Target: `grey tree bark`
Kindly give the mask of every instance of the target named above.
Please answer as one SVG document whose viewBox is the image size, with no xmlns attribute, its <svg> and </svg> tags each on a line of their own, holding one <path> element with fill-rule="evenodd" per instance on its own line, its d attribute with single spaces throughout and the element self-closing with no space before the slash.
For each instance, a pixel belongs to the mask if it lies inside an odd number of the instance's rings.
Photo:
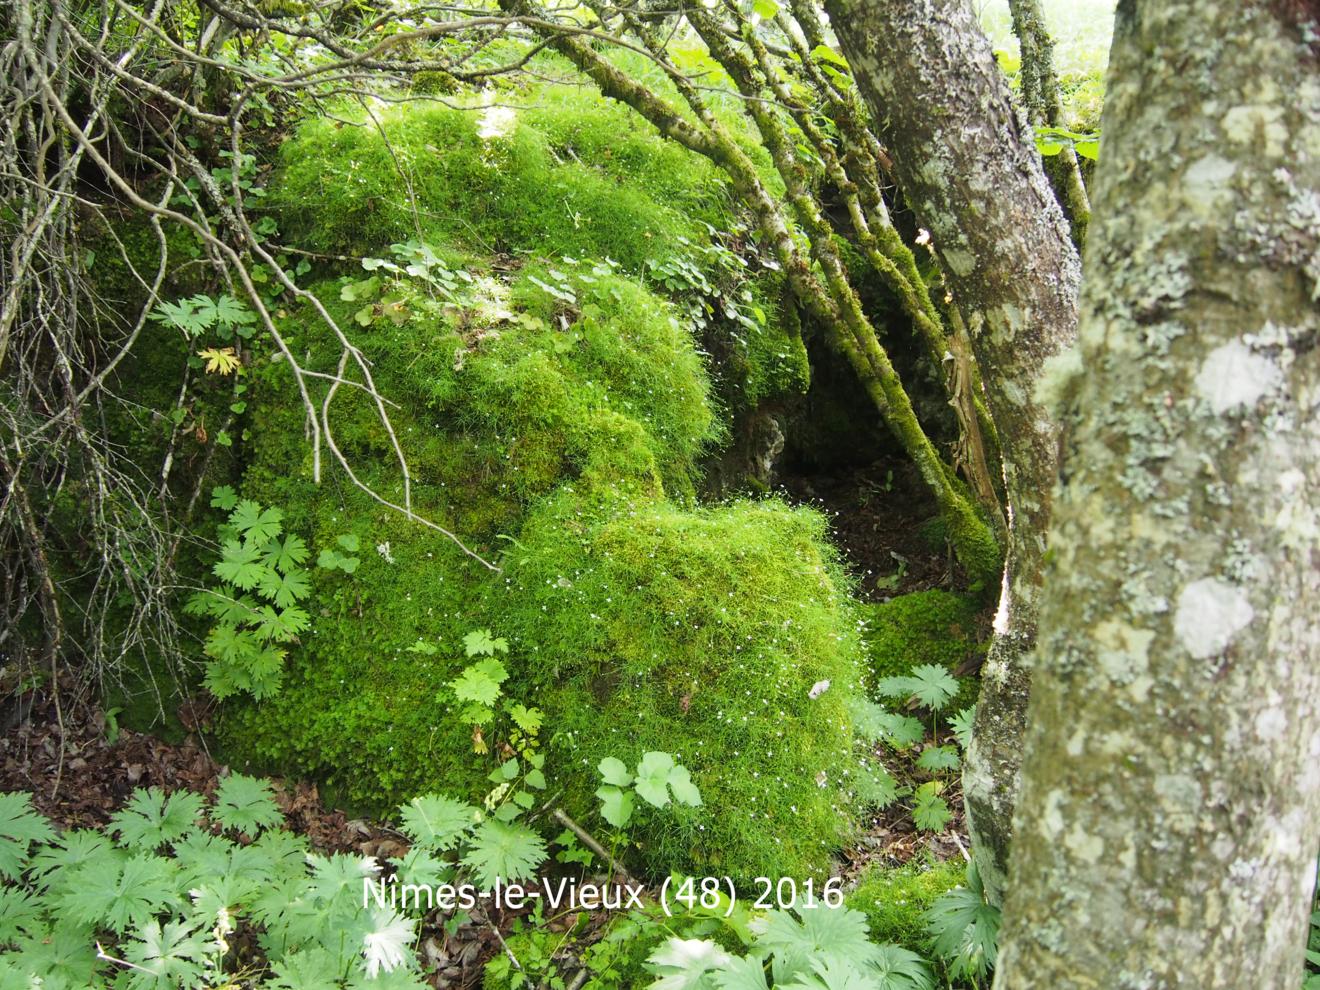
<svg viewBox="0 0 1320 990">
<path fill-rule="evenodd" d="M 967 755 L 963 784 L 976 860 L 989 897 L 997 902 L 1003 892 L 1030 680 L 1024 661 L 1034 643 L 1041 568 L 1057 463 L 1058 429 L 1048 409 L 1034 395 L 1046 361 L 1069 348 L 1075 338 L 1080 263 L 1065 220 L 989 44 L 966 0 L 825 0 L 832 24 L 893 162 L 902 193 L 931 234 L 958 303 L 966 314 L 991 413 L 1000 436 L 1010 514 L 1008 557 L 995 636 L 984 670 L 972 745 Z"/>
<path fill-rule="evenodd" d="M 1314 0 L 1123 0 L 1118 13 L 1081 309 L 1080 366 L 1067 391 L 1071 422 L 1052 528 L 1023 778 L 996 988 L 1240 988 L 1294 990 L 1298 986 L 1320 828 L 1320 388 L 1320 7 Z"/>
</svg>

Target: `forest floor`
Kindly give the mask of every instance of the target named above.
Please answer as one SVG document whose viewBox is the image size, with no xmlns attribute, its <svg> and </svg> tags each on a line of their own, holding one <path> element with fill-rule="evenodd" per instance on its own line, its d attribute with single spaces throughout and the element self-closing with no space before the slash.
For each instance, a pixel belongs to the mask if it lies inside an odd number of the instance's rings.
<svg viewBox="0 0 1320 990">
<path fill-rule="evenodd" d="M 960 576 L 950 551 L 933 546 L 923 534 L 923 526 L 931 520 L 930 496 L 922 487 L 909 461 L 900 456 L 830 473 L 786 474 L 778 485 L 789 501 L 817 508 L 830 519 L 831 537 L 858 584 L 853 592 L 863 601 L 880 602 L 892 597 L 933 588 L 954 589 Z"/>
</svg>

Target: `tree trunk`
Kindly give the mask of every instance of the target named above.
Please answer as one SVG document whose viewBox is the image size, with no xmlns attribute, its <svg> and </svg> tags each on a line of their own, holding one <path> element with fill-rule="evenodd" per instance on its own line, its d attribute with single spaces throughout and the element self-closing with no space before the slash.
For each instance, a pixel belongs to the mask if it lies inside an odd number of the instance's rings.
<svg viewBox="0 0 1320 990">
<path fill-rule="evenodd" d="M 991 899 L 997 901 L 1003 889 L 1030 679 L 1023 660 L 1034 644 L 1040 573 L 1057 461 L 1058 427 L 1034 394 L 1045 362 L 1074 341 L 1080 265 L 1068 228 L 988 42 L 965 0 L 826 0 L 832 22 L 889 153 L 904 196 L 931 233 L 959 307 L 967 314 L 974 350 L 1000 439 L 1011 518 L 1008 558 L 994 640 L 984 671 L 973 739 L 964 774 L 964 792 L 977 863 Z"/>
<path fill-rule="evenodd" d="M 1020 46 L 1020 82 L 1023 101 L 1033 126 L 1059 127 L 1063 124 L 1061 95 L 1053 60 L 1053 42 L 1048 32 L 1041 0 L 1009 0 L 1013 29 Z M 1079 159 L 1070 145 L 1044 163 L 1047 174 L 1061 203 L 1068 211 L 1075 243 L 1080 247 L 1084 245 L 1091 209 Z"/>
<path fill-rule="evenodd" d="M 1320 833 L 1320 330 L 1320 8 L 1314 0 L 1125 0 L 1119 5 L 1082 305 L 1081 354 L 1049 563 L 997 988 L 1239 988 L 1296 990 Z"/>
</svg>

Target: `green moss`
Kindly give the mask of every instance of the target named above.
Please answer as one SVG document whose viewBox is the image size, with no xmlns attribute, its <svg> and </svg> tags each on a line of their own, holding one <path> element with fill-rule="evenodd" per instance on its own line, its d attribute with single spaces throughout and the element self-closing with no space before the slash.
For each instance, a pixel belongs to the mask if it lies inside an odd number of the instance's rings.
<svg viewBox="0 0 1320 990">
<path fill-rule="evenodd" d="M 424 106 L 377 110 L 374 119 L 350 116 L 348 123 L 316 118 L 302 125 L 281 150 L 270 202 L 285 237 L 308 248 L 334 253 L 369 254 L 421 233 L 428 241 L 461 243 L 482 253 L 534 251 L 548 257 L 613 257 L 634 273 L 642 271 L 645 261 L 672 251 L 681 238 L 704 243 L 709 237 L 698 217 L 719 218 L 723 187 L 704 160 L 684 153 L 600 98 L 568 97 L 558 90 L 504 96 L 510 120 L 500 121 L 483 110 Z"/>
<path fill-rule="evenodd" d="M 767 318 L 758 328 L 744 328 L 741 335 L 745 350 L 747 371 L 741 397 L 748 408 L 766 400 L 781 396 L 805 395 L 809 387 L 811 374 L 807 351 L 801 336 L 794 305 L 791 301 L 782 306 L 763 295 L 758 295 L 757 302 Z"/>
<path fill-rule="evenodd" d="M 960 860 L 928 862 L 913 862 L 897 868 L 889 868 L 873 865 L 862 876 L 856 888 L 845 896 L 846 906 L 866 914 L 872 940 L 893 943 L 925 955 L 927 939 L 923 914 L 944 893 L 965 882 L 965 866 Z"/>
<path fill-rule="evenodd" d="M 356 256 L 383 255 L 390 244 L 416 238 L 486 257 L 499 253 L 540 256 L 565 269 L 577 259 L 607 259 L 663 288 L 657 267 L 681 261 L 699 266 L 712 284 L 766 317 L 756 328 L 731 323 L 718 331 L 732 336 L 723 374 L 729 404 L 750 407 L 769 397 L 804 393 L 810 369 L 791 312 L 779 314 L 782 276 L 767 272 L 746 283 L 709 253 L 717 232 L 739 232 L 739 205 L 730 200 L 722 173 L 708 161 L 661 137 L 627 108 L 603 98 L 591 88 L 545 85 L 499 93 L 497 110 L 416 105 L 305 122 L 282 147 L 267 201 L 286 241 L 323 252 Z M 508 117 L 500 122 L 486 116 L 497 111 Z"/>
<path fill-rule="evenodd" d="M 978 649 L 978 620 L 984 606 L 976 597 L 937 590 L 926 590 L 896 597 L 887 602 L 860 606 L 867 619 L 866 648 L 872 679 L 907 675 L 916 665 L 933 664 L 955 670 Z M 962 692 L 946 707 L 951 713 L 975 701 L 977 686 L 975 679 L 962 679 Z"/>
<path fill-rule="evenodd" d="M 479 800 L 496 755 L 478 756 L 444 686 L 467 664 L 458 645 L 464 632 L 487 626 L 512 642 L 507 696 L 545 709 L 550 773 L 566 807 L 595 827 L 596 764 L 604 754 L 635 762 L 648 748 L 673 752 L 691 769 L 707 800 L 703 808 L 639 812 L 629 860 L 643 870 L 689 869 L 742 875 L 822 873 L 848 829 L 853 740 L 844 702 L 860 685 L 856 624 L 819 515 L 771 501 L 698 509 L 690 505 L 698 455 L 716 431 L 702 362 L 670 307 L 634 281 L 596 266 L 531 263 L 504 282 L 478 271 L 466 306 L 433 308 L 409 296 L 403 320 L 375 319 L 361 328 L 350 318 L 361 299 L 335 305 L 345 330 L 371 361 L 413 470 L 413 494 L 418 511 L 462 534 L 491 559 L 502 552 L 503 573 L 486 571 L 443 538 L 370 501 L 331 463 L 315 487 L 295 394 L 278 362 L 257 373 L 252 403 L 253 459 L 245 476 L 244 494 L 285 509 L 290 529 L 322 548 L 351 531 L 363 547 L 355 575 L 316 571 L 314 629 L 289 657 L 286 688 L 269 703 L 230 705 L 223 728 L 229 756 L 235 763 L 314 775 L 352 806 L 380 812 L 418 792 L 437 789 Z M 330 411 L 337 443 L 363 480 L 397 501 L 402 492 L 390 445 L 366 397 L 341 388 Z M 329 371 L 334 350 L 303 312 L 288 317 L 295 351 Z M 442 646 L 434 656 L 407 652 L 419 637 Z M 835 687 L 813 702 L 807 692 L 824 678 Z"/>
<path fill-rule="evenodd" d="M 508 572 L 514 597 L 504 625 L 531 647 L 529 680 L 562 716 L 561 760 L 590 776 L 602 756 L 613 755 L 633 763 L 650 748 L 672 752 L 696 773 L 706 806 L 652 815 L 633 831 L 635 858 L 653 871 L 676 863 L 745 878 L 761 873 L 819 874 L 849 829 L 851 812 L 841 794 L 852 785 L 852 736 L 845 702 L 860 683 L 846 587 L 825 547 L 826 521 L 815 513 L 764 500 L 690 512 L 663 503 L 592 506 L 567 492 L 532 518 L 520 537 L 521 555 Z M 590 792 L 579 788 L 569 803 L 585 814 Z M 827 679 L 834 686 L 814 701 L 808 696 L 813 684 Z"/>
</svg>

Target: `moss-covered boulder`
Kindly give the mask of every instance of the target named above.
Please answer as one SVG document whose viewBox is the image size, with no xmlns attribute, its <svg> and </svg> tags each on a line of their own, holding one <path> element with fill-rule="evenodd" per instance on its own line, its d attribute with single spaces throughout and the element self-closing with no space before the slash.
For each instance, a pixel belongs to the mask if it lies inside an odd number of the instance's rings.
<svg viewBox="0 0 1320 990">
<path fill-rule="evenodd" d="M 698 775 L 705 806 L 658 822 L 640 834 L 636 853 L 653 868 L 685 862 L 703 871 L 736 875 L 820 873 L 849 830 L 855 765 L 847 701 L 860 690 L 857 642 L 847 588 L 825 540 L 826 522 L 819 514 L 770 501 L 738 502 L 710 509 L 684 510 L 667 503 L 618 502 L 595 509 L 567 491 L 530 518 L 508 569 L 511 595 L 504 625 L 529 647 L 527 682 L 561 714 L 565 761 L 590 772 L 605 755 L 634 762 L 647 750 L 671 750 Z M 579 791 L 569 803 L 584 812 L 591 798 Z M 812 687 L 827 681 L 831 688 L 813 698 Z"/>
<path fill-rule="evenodd" d="M 339 326 L 370 362 L 411 470 L 410 496 L 417 513 L 459 534 L 492 571 L 436 531 L 417 525 L 363 493 L 328 457 L 316 486 L 298 397 L 281 362 L 262 363 L 254 378 L 244 495 L 285 510 L 287 526 L 320 550 L 351 534 L 360 548 L 355 571 L 316 571 L 312 629 L 291 652 L 282 693 L 267 702 L 230 704 L 223 730 L 232 760 L 318 777 L 340 801 L 379 811 L 428 789 L 480 800 L 509 737 L 498 723 L 477 744 L 448 685 L 466 665 L 461 637 L 483 627 L 510 641 L 505 698 L 543 709 L 546 773 L 565 808 L 595 826 L 596 764 L 608 754 L 632 764 L 649 749 L 671 752 L 691 771 L 706 800 L 700 808 L 641 809 L 628 833 L 634 867 L 657 872 L 676 867 L 739 876 L 821 874 L 848 831 L 856 760 L 847 703 L 862 684 L 856 619 L 820 515 L 772 500 L 697 507 L 700 457 L 723 436 L 706 366 L 682 307 L 655 293 L 655 283 L 597 255 L 506 260 L 476 254 L 470 242 L 375 247 L 365 270 L 326 273 L 317 288 Z M 396 504 L 404 498 L 403 476 L 375 404 L 360 388 L 339 387 L 329 409 L 335 442 L 362 481 Z M 314 370 L 333 374 L 339 345 L 308 307 L 284 314 L 290 348 Z M 308 383 L 319 406 L 327 385 L 320 379 Z"/>
<path fill-rule="evenodd" d="M 353 576 L 319 571 L 314 631 L 291 657 L 285 689 L 271 702 L 232 706 L 225 719 L 232 757 L 326 779 L 335 795 L 367 808 L 384 809 L 422 790 L 443 790 L 477 800 L 487 791 L 502 739 L 491 734 L 489 755 L 474 754 L 469 727 L 445 685 L 467 664 L 458 643 L 469 630 L 487 626 L 511 641 L 505 696 L 546 711 L 547 772 L 567 809 L 595 827 L 596 766 L 605 755 L 633 764 L 649 749 L 669 751 L 691 769 L 706 801 L 700 809 L 641 810 L 631 831 L 633 864 L 654 872 L 676 867 L 748 877 L 759 874 L 820 875 L 849 830 L 856 763 L 846 701 L 861 689 L 855 621 L 818 514 L 769 501 L 696 509 L 579 479 L 540 503 L 512 538 L 498 575 L 470 563 L 450 544 L 345 488 L 342 477 L 315 489 L 309 482 L 302 471 L 252 472 L 249 492 L 291 507 L 290 522 L 322 547 L 351 531 L 365 549 Z M 420 638 L 440 648 L 433 655 L 408 651 Z M 811 686 L 824 679 L 832 688 L 813 700 Z"/>
</svg>

